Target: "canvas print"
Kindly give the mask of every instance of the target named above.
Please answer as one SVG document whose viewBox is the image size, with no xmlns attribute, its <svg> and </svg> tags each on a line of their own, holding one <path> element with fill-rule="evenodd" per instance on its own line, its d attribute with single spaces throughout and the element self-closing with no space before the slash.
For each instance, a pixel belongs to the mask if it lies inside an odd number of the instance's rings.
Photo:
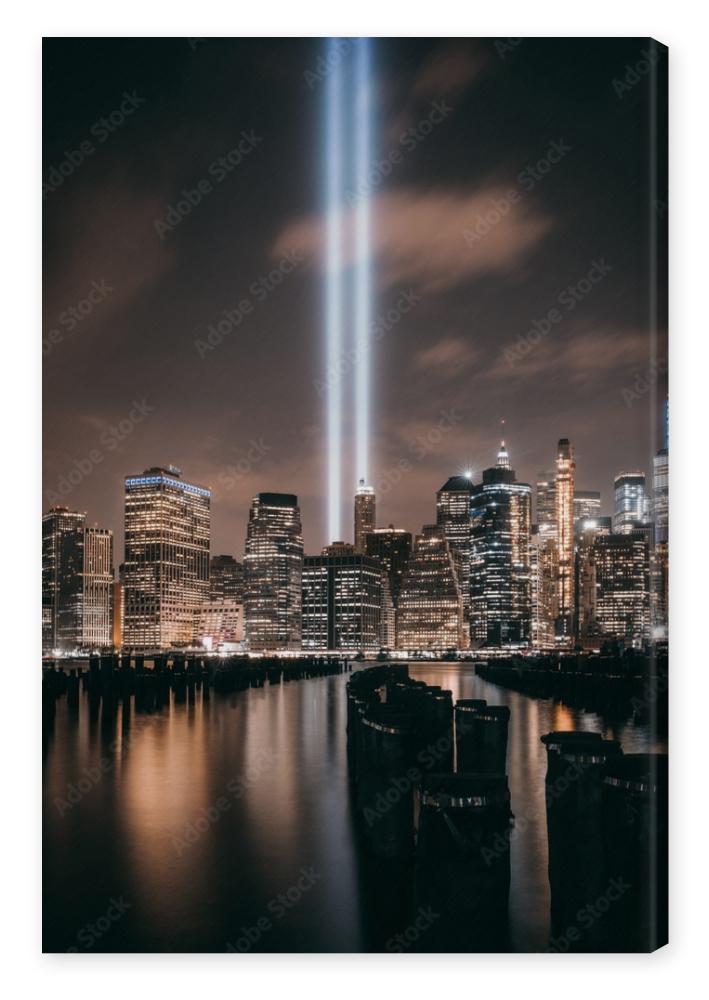
<svg viewBox="0 0 709 1000">
<path fill-rule="evenodd" d="M 42 538 L 43 948 L 46 952 L 319 953 L 652 952 L 668 942 L 667 863 L 669 406 L 667 386 L 667 48 L 651 38 L 84 38 L 43 40 L 43 467 Z"/>
</svg>

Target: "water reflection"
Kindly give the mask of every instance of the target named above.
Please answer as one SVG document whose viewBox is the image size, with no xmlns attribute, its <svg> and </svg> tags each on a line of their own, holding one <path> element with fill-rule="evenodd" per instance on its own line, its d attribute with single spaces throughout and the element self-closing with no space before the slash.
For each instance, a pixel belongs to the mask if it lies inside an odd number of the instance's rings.
<svg viewBox="0 0 709 1000">
<path fill-rule="evenodd" d="M 82 694 L 77 707 L 59 699 L 54 725 L 45 745 L 44 814 L 45 950 L 169 951 L 353 951 L 382 949 L 401 925 L 409 904 L 409 884 L 394 871 L 379 872 L 357 847 L 349 798 L 345 738 L 345 677 L 340 675 L 254 689 L 231 696 L 207 696 L 198 686 L 171 693 L 167 704 L 150 715 L 136 709 L 132 698 L 107 705 Z M 600 718 L 548 701 L 536 701 L 479 679 L 469 666 L 440 664 L 411 667 L 412 676 L 452 690 L 454 699 L 477 697 L 510 707 L 509 780 L 517 827 L 512 841 L 511 942 L 513 950 L 544 950 L 549 938 L 546 828 L 544 797 L 545 752 L 539 737 L 550 729 L 595 728 L 634 752 L 665 749 L 651 740 L 646 727 L 625 723 L 609 727 Z M 394 888 L 383 907 L 370 888 L 385 877 Z M 117 898 L 128 906 L 116 920 L 104 917 Z"/>
</svg>

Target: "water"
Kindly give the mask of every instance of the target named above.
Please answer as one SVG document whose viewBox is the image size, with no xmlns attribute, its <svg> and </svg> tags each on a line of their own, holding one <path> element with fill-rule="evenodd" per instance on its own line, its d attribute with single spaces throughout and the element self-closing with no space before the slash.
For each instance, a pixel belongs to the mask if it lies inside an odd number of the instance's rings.
<svg viewBox="0 0 709 1000">
<path fill-rule="evenodd" d="M 196 695 L 180 702 L 172 693 L 168 707 L 153 715 L 137 714 L 131 702 L 118 703 L 113 713 L 91 705 L 83 693 L 77 709 L 58 701 L 55 723 L 44 744 L 44 951 L 220 951 L 351 952 L 386 949 L 390 930 L 379 922 L 378 875 L 367 868 L 355 838 L 347 778 L 345 675 L 248 690 L 230 697 Z M 539 737 L 552 729 L 590 729 L 619 740 L 626 752 L 664 751 L 645 726 L 607 721 L 551 701 L 535 700 L 476 678 L 472 668 L 458 663 L 411 667 L 412 676 L 452 690 L 454 699 L 476 697 L 511 708 L 508 766 L 513 811 L 518 821 L 511 845 L 510 937 L 514 951 L 544 951 L 549 941 L 549 901 L 544 794 L 545 752 Z"/>
</svg>

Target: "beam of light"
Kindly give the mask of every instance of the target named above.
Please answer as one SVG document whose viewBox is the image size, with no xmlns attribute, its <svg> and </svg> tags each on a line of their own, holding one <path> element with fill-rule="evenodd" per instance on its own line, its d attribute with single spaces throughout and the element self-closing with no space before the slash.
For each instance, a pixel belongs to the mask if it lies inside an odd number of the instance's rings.
<svg viewBox="0 0 709 1000">
<path fill-rule="evenodd" d="M 372 312 L 370 230 L 370 196 L 368 178 L 371 155 L 371 59 L 370 55 L 371 39 L 361 37 L 356 45 L 354 121 L 356 193 L 355 230 L 354 321 L 355 356 L 356 466 L 356 481 L 368 482 L 370 418 L 370 333 Z"/>
<path fill-rule="evenodd" d="M 341 497 L 342 399 L 341 379 L 338 368 L 341 360 L 343 344 L 342 214 L 343 210 L 342 97 L 342 72 L 338 38 L 328 38 L 325 64 L 331 67 L 326 82 L 325 107 L 325 179 L 327 224 L 326 229 L 326 282 L 325 305 L 327 432 L 328 442 L 328 542 L 340 539 Z"/>
</svg>

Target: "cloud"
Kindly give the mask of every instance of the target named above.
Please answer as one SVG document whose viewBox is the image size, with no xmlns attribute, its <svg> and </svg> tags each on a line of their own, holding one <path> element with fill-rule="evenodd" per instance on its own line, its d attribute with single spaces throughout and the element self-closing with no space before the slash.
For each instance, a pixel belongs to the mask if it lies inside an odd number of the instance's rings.
<svg viewBox="0 0 709 1000">
<path fill-rule="evenodd" d="M 404 188 L 375 195 L 372 207 L 373 231 L 373 250 L 378 259 L 377 268 L 380 281 L 384 287 L 400 284 L 415 284 L 423 292 L 433 293 L 445 291 L 478 276 L 508 272 L 536 250 L 553 225 L 552 219 L 523 198 L 513 201 L 507 198 L 505 189 L 492 187 L 467 193 L 461 190 Z M 300 219 L 288 224 L 277 237 L 272 251 L 278 258 L 294 248 L 308 255 L 317 254 L 322 261 L 324 240 L 324 220 L 320 216 Z M 346 246 L 351 248 L 345 263 L 352 263 L 353 209 L 349 209 L 344 220 Z M 466 240 L 464 233 L 486 218 L 496 220 L 475 240 Z"/>
<path fill-rule="evenodd" d="M 468 43 L 455 42 L 438 48 L 423 64 L 417 74 L 413 84 L 413 93 L 418 97 L 431 97 L 454 96 L 467 88 L 471 82 L 484 71 L 487 61 L 486 53 Z"/>
<path fill-rule="evenodd" d="M 446 377 L 451 377 L 457 375 L 479 357 L 479 351 L 463 339 L 449 336 L 441 339 L 436 343 L 417 352 L 413 359 L 413 366 L 417 369 L 440 374 Z"/>
</svg>

